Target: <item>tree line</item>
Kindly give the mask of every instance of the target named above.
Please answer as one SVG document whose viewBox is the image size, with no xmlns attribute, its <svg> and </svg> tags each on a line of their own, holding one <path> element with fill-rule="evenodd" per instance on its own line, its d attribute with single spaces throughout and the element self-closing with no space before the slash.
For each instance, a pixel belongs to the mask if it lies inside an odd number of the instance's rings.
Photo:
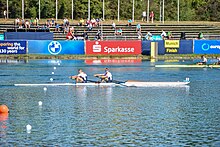
<svg viewBox="0 0 220 147">
<path fill-rule="evenodd" d="M 216 21 L 220 20 L 220 0 L 179 0 L 179 17 L 180 21 Z M 56 0 L 40 0 L 41 9 L 40 10 L 40 15 L 43 19 L 56 17 Z M 88 0 L 73 0 L 73 19 L 88 18 Z M 178 0 L 164 0 L 164 17 L 165 21 L 173 21 L 177 20 L 177 9 Z M 39 0 L 24 0 L 24 18 L 34 18 L 39 17 Z M 72 0 L 58 0 L 58 19 L 68 18 L 72 18 Z M 105 8 L 105 19 L 109 19 L 111 20 L 118 19 L 118 0 L 104 0 Z M 22 18 L 22 0 L 8 0 L 8 10 L 9 18 Z M 119 12 L 120 16 L 120 20 L 126 20 L 132 18 L 133 4 L 133 0 L 120 0 L 120 10 Z M 91 18 L 103 18 L 103 0 L 90 0 L 90 14 Z M 147 0 L 134 0 L 134 20 L 141 20 L 143 11 L 147 11 Z M 161 20 L 162 0 L 149 0 L 149 5 L 150 11 L 154 11 L 155 15 L 155 20 Z M 0 17 L 3 18 L 4 16 L 3 12 L 7 9 L 7 5 L 6 0 L 0 0 Z"/>
</svg>

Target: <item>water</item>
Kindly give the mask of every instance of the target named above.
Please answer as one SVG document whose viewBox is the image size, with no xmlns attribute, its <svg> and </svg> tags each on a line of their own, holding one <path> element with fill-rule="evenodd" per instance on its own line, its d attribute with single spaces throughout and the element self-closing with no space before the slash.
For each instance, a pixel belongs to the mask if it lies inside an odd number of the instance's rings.
<svg viewBox="0 0 220 147">
<path fill-rule="evenodd" d="M 0 66 L 0 104 L 6 104 L 10 110 L 10 114 L 7 116 L 0 114 L 0 146 L 83 146 L 220 146 L 220 99 L 219 95 L 220 84 L 219 69 L 201 68 L 154 68 L 153 63 L 146 61 L 136 63 L 92 64 L 85 63 L 84 60 L 58 60 L 60 64 L 59 66 L 56 60 L 31 60 L 25 63 L 21 62 L 17 63 L 2 63 Z M 47 91 L 42 87 L 16 87 L 12 85 L 16 83 L 44 83 L 51 82 L 50 78 L 55 79 L 52 82 L 71 82 L 68 76 L 76 74 L 78 68 L 82 68 L 88 75 L 91 80 L 97 80 L 92 74 L 103 72 L 105 67 L 109 67 L 114 76 L 115 80 L 124 81 L 130 79 L 134 80 L 155 81 L 180 81 L 189 76 L 191 82 L 190 86 L 174 88 L 169 87 L 163 88 L 156 87 L 152 88 L 124 87 L 75 87 L 71 86 L 47 87 Z M 32 127 L 31 133 L 26 131 L 26 127 L 29 123 Z M 157 64 L 164 64 L 164 61 L 158 61 Z M 39 101 L 42 101 L 42 106 L 37 105 Z M 185 63 L 191 63 L 194 61 L 185 61 Z"/>
</svg>

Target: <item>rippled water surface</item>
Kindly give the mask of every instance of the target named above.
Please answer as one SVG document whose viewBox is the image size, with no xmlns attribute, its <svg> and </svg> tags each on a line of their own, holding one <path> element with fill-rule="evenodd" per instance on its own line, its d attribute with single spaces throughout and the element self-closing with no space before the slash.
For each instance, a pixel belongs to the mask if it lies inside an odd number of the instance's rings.
<svg viewBox="0 0 220 147">
<path fill-rule="evenodd" d="M 32 146 L 36 145 L 49 146 L 220 146 L 220 69 L 200 68 L 155 68 L 150 61 L 144 61 L 136 63 L 128 63 L 130 62 L 101 64 L 97 62 L 88 63 L 83 60 L 29 60 L 28 62 L 8 63 L 4 63 L 0 64 L 0 104 L 7 104 L 11 112 L 8 116 L 4 114 L 0 114 L 0 146 Z M 51 82 L 72 82 L 67 76 L 76 74 L 78 68 L 82 68 L 88 75 L 91 80 L 96 80 L 93 74 L 98 73 L 102 73 L 105 67 L 109 67 L 114 76 L 115 80 L 123 81 L 130 80 L 157 81 L 181 81 L 188 77 L 191 79 L 191 85 L 184 87 L 110 87 L 61 86 L 47 87 L 46 91 L 41 87 L 16 87 L 12 84 L 19 83 L 49 83 L 51 78 L 55 79 Z M 33 129 L 28 133 L 25 126 L 29 123 Z M 170 64 L 159 60 L 156 64 Z M 42 101 L 42 106 L 37 105 L 39 101 Z M 186 63 L 192 63 L 192 61 L 186 61 Z"/>
</svg>

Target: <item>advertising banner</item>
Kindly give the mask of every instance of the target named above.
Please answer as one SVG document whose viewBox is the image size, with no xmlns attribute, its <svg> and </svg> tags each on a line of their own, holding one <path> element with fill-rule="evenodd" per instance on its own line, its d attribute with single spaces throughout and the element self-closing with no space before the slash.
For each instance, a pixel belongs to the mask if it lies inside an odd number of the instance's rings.
<svg viewBox="0 0 220 147">
<path fill-rule="evenodd" d="M 165 40 L 164 43 L 165 50 L 165 54 L 178 54 L 179 53 L 180 41 L 178 40 Z"/>
<path fill-rule="evenodd" d="M 180 46 L 180 41 L 178 40 L 165 40 L 164 43 L 165 48 L 179 48 Z"/>
<path fill-rule="evenodd" d="M 194 40 L 194 53 L 197 54 L 220 54 L 220 40 Z"/>
<path fill-rule="evenodd" d="M 136 55 L 141 54 L 141 41 L 137 40 L 137 41 L 132 40 L 130 41 L 86 41 L 86 52 L 87 56 L 89 54 L 110 55 Z"/>
<path fill-rule="evenodd" d="M 29 54 L 37 54 L 54 55 L 62 55 L 67 54 L 65 55 L 76 54 L 85 54 L 84 49 L 84 41 L 61 41 L 43 40 L 31 40 L 29 41 L 28 42 L 28 48 Z"/>
<path fill-rule="evenodd" d="M 26 54 L 26 41 L 0 41 L 0 54 Z"/>
</svg>

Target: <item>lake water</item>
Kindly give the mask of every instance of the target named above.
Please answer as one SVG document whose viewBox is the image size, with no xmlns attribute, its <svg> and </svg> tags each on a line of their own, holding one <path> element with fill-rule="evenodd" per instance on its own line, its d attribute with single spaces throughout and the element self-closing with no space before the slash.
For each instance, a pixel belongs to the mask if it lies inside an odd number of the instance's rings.
<svg viewBox="0 0 220 147">
<path fill-rule="evenodd" d="M 220 69 L 202 68 L 157 68 L 153 67 L 154 63 L 147 61 L 119 60 L 88 61 L 80 60 L 36 60 L 22 61 L 11 60 L 0 63 L 0 104 L 6 104 L 10 110 L 9 116 L 0 114 L 0 146 L 216 146 L 220 146 Z M 185 87 L 144 87 L 140 88 L 136 87 L 87 87 L 61 86 L 47 87 L 47 91 L 42 87 L 18 87 L 12 86 L 16 83 L 49 83 L 51 78 L 55 79 L 51 82 L 72 82 L 68 77 L 77 73 L 78 68 L 82 68 L 88 75 L 91 80 L 97 80 L 92 74 L 104 72 L 104 67 L 109 67 L 114 76 L 115 80 L 123 81 L 130 80 L 157 81 L 181 81 L 188 77 L 191 81 L 190 85 Z M 157 61 L 156 64 L 175 64 L 162 61 Z M 29 123 L 32 127 L 30 132 L 25 129 Z M 185 64 L 189 64 L 194 61 L 185 61 Z M 37 105 L 39 101 L 42 101 L 42 106 Z"/>
</svg>

